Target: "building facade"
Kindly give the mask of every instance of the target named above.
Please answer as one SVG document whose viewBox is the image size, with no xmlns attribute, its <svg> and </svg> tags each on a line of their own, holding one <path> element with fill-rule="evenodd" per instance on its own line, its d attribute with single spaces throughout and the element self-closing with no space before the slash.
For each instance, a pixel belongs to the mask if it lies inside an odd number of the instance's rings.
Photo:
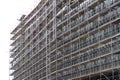
<svg viewBox="0 0 120 80">
<path fill-rule="evenodd" d="M 14 42 L 11 44 L 12 48 L 10 51 L 10 59 L 11 57 L 10 66 L 10 70 L 13 70 L 12 71 L 9 76 L 13 76 L 13 80 L 120 80 L 120 0 L 41 0 L 40 2 L 32 12 L 26 16 L 24 14 L 20 20 L 21 21 L 19 25 L 10 33 L 14 35 L 12 36 L 11 40 Z"/>
</svg>

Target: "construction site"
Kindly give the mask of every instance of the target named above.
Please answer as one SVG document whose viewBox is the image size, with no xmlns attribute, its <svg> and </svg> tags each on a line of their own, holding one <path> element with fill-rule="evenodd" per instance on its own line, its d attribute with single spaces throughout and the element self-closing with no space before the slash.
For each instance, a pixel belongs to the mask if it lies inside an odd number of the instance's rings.
<svg viewBox="0 0 120 80">
<path fill-rule="evenodd" d="M 41 0 L 31 12 L 27 15 L 23 15 L 20 19 L 20 23 L 16 27 L 11 33 L 12 36 L 11 39 L 12 40 L 10 54 L 10 76 L 14 76 L 12 80 L 120 80 L 120 0 Z"/>
</svg>

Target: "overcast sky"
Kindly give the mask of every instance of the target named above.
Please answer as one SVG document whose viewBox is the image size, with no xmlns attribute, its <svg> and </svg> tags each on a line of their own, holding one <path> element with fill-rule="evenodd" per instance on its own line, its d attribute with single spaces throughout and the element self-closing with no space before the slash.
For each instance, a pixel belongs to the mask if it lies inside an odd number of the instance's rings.
<svg viewBox="0 0 120 80">
<path fill-rule="evenodd" d="M 11 37 L 10 33 L 13 29 L 14 28 L 16 27 L 19 22 L 16 20 L 20 18 L 22 14 L 28 14 L 36 5 L 41 0 L 0 0 L 0 80 L 8 80 L 9 78 L 8 79 L 9 75 L 9 53 L 10 45 L 9 47 L 10 43 L 10 35 Z"/>
</svg>

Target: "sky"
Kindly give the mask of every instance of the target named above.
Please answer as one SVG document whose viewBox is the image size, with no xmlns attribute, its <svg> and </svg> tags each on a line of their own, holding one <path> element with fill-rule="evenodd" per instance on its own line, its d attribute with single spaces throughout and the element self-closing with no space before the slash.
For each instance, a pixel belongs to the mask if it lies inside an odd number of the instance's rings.
<svg viewBox="0 0 120 80">
<path fill-rule="evenodd" d="M 9 53 L 10 55 L 9 49 L 11 48 L 10 46 L 11 40 L 10 42 L 10 37 L 12 37 L 12 35 L 10 35 L 10 32 L 18 25 L 19 21 L 16 19 L 18 19 L 23 15 L 21 14 L 26 14 L 26 15 L 31 12 L 34 8 L 40 1 L 41 0 L 0 0 L 0 80 L 9 80 Z"/>
</svg>

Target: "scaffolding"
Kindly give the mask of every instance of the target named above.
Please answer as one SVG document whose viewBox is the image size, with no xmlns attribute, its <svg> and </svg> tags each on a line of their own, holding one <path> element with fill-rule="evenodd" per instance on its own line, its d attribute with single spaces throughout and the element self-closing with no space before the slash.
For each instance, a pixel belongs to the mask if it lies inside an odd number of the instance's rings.
<svg viewBox="0 0 120 80">
<path fill-rule="evenodd" d="M 40 2 L 34 10 L 28 15 L 22 19 L 20 24 L 12 31 L 13 37 L 10 39 L 15 41 L 10 45 L 14 48 L 11 49 L 11 54 L 10 58 L 13 58 L 10 62 L 11 66 L 10 69 L 13 70 L 10 76 L 14 76 L 13 80 L 120 80 L 120 24 L 120 0 L 41 0 Z"/>
</svg>

